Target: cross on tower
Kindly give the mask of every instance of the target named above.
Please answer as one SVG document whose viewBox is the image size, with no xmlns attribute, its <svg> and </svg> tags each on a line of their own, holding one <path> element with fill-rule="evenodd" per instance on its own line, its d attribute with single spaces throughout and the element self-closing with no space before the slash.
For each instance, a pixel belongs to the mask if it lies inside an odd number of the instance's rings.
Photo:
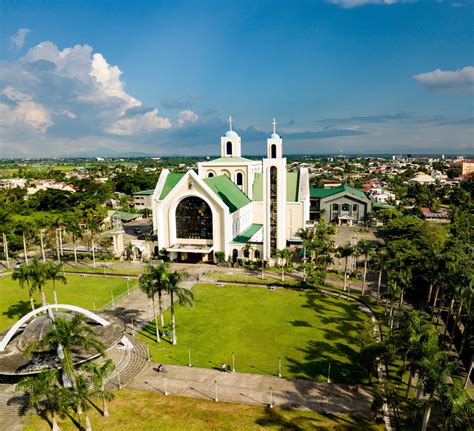
<svg viewBox="0 0 474 431">
<path fill-rule="evenodd" d="M 276 127 L 277 123 L 275 118 L 274 116 L 272 124 L 273 126 L 273 134 L 276 134 Z"/>
<path fill-rule="evenodd" d="M 233 120 L 231 115 L 229 115 L 229 120 L 228 118 L 229 123 L 229 127 L 230 129 L 228 130 L 232 131 L 232 124 Z"/>
</svg>

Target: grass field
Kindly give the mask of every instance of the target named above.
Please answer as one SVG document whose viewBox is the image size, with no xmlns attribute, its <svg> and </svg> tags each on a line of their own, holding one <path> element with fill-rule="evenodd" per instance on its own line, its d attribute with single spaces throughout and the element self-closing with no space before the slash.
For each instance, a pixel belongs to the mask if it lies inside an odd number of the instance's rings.
<svg viewBox="0 0 474 431">
<path fill-rule="evenodd" d="M 249 275 L 249 276 L 237 274 L 213 273 L 209 273 L 204 276 L 211 278 L 223 281 L 231 281 L 245 283 L 253 283 L 271 285 L 279 285 L 298 286 L 300 281 L 287 277 L 286 276 L 284 282 L 281 282 L 280 276 L 276 274 L 274 276 L 279 278 L 267 277 L 261 278 L 261 276 L 253 275 Z"/>
<path fill-rule="evenodd" d="M 84 277 L 72 275 L 67 275 L 67 284 L 56 283 L 56 287 L 58 296 L 58 302 L 76 305 L 88 309 L 93 310 L 95 301 L 95 306 L 97 309 L 111 300 L 111 290 L 115 298 L 127 290 L 127 285 L 125 280 L 121 278 Z M 28 293 L 28 289 L 21 289 L 16 281 L 12 280 L 11 275 L 0 279 L 0 330 L 6 329 L 13 324 L 22 316 L 31 311 Z M 46 297 L 48 302 L 53 303 L 53 294 L 52 283 L 48 282 L 45 288 Z M 35 292 L 35 303 L 40 306 L 39 294 Z M 137 282 L 130 280 L 130 288 Z"/>
<path fill-rule="evenodd" d="M 382 425 L 375 425 L 363 417 L 352 417 L 341 414 L 321 414 L 313 412 L 297 410 L 269 409 L 264 407 L 216 402 L 211 401 L 170 396 L 166 397 L 161 394 L 124 389 L 116 393 L 116 397 L 109 405 L 110 417 L 106 418 L 100 416 L 96 409 L 92 408 L 89 412 L 93 429 L 139 431 L 153 431 L 157 430 L 174 431 L 188 430 L 193 431 L 236 430 L 242 431 L 261 430 L 287 430 L 370 431 L 380 431 L 384 429 Z M 50 426 L 45 420 L 35 416 L 26 420 L 27 425 L 25 430 L 32 431 L 49 430 Z M 69 417 L 59 423 L 61 430 L 77 430 L 78 428 Z"/>
<path fill-rule="evenodd" d="M 323 381 L 327 378 L 328 367 L 331 363 L 331 381 L 353 383 L 366 381 L 366 376 L 356 364 L 355 357 L 359 349 L 357 342 L 360 326 L 369 319 L 367 315 L 358 310 L 357 305 L 344 300 L 326 296 L 316 291 L 295 291 L 284 289 L 273 291 L 264 288 L 237 286 L 216 287 L 212 284 L 200 284 L 193 288 L 196 300 L 195 306 L 191 308 L 178 306 L 176 312 L 178 346 L 172 346 L 165 339 L 158 345 L 154 340 L 154 323 L 148 324 L 138 336 L 149 344 L 153 359 L 158 362 L 188 365 L 188 345 L 191 349 L 193 366 L 209 368 L 219 367 L 221 363 L 231 364 L 232 352 L 235 352 L 235 367 L 236 371 L 275 375 L 278 371 L 278 358 L 281 354 L 283 376 L 311 379 Z M 165 316 L 166 322 L 170 321 L 169 311 Z"/>
</svg>

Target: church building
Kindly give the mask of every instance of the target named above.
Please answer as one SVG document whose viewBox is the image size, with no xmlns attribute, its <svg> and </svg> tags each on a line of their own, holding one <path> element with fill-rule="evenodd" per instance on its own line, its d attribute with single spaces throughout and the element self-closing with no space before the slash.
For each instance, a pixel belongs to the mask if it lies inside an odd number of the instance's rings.
<svg viewBox="0 0 474 431">
<path fill-rule="evenodd" d="M 266 157 L 262 160 L 251 160 L 241 156 L 241 138 L 232 128 L 232 118 L 229 117 L 229 129 L 220 140 L 221 158 L 198 163 L 197 174 L 193 169 L 186 172 L 171 172 L 166 169 L 162 171 L 152 197 L 153 225 L 157 238 L 157 248 L 168 250 L 171 260 L 182 261 L 215 261 L 215 252 L 222 252 L 234 261 L 243 258 L 272 260 L 276 255 L 276 250 L 285 248 L 290 241 L 297 240 L 296 232 L 310 220 L 310 197 L 308 169 L 304 168 L 289 173 L 286 160 L 283 156 L 283 140 L 276 132 L 276 123 L 273 119 L 273 132 L 266 142 Z"/>
</svg>

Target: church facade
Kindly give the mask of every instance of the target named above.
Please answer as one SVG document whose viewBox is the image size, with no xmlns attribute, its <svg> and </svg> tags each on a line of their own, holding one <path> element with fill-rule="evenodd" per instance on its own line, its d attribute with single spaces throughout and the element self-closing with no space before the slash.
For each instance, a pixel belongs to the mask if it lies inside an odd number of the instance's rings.
<svg viewBox="0 0 474 431">
<path fill-rule="evenodd" d="M 241 139 L 233 129 L 230 118 L 230 129 L 220 139 L 221 157 L 213 160 L 198 163 L 197 174 L 193 169 L 186 172 L 171 172 L 166 169 L 162 171 L 152 197 L 154 231 L 157 236 L 157 247 L 168 251 L 171 260 L 182 261 L 215 261 L 215 252 L 222 252 L 233 261 L 243 258 L 272 260 L 276 255 L 277 250 L 285 248 L 289 241 L 297 240 L 296 232 L 310 220 L 310 201 L 309 176 L 306 168 L 288 172 L 286 159 L 283 155 L 283 140 L 276 132 L 273 121 L 273 132 L 266 142 L 266 157 L 262 160 L 251 160 L 241 156 Z"/>
</svg>

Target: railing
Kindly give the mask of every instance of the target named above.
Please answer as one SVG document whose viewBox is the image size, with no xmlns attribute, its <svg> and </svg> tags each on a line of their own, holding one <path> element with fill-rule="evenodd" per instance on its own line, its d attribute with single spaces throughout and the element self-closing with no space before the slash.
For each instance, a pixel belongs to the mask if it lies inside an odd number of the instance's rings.
<svg viewBox="0 0 474 431">
<path fill-rule="evenodd" d="M 138 288 L 139 284 L 137 282 L 136 284 L 132 286 L 122 293 L 97 309 L 96 311 L 100 311 L 105 310 L 116 305 L 114 304 L 119 301 L 126 296 L 127 296 L 133 291 Z"/>
</svg>

